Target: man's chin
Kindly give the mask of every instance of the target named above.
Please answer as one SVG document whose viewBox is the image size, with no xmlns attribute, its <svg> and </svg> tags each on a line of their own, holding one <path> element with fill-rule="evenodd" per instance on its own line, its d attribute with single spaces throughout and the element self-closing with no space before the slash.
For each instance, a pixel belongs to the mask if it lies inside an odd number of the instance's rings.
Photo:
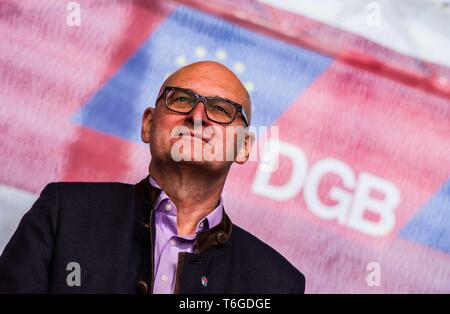
<svg viewBox="0 0 450 314">
<path fill-rule="evenodd" d="M 182 154 L 177 154 L 173 155 L 172 153 L 172 158 L 174 162 L 179 163 L 197 165 L 202 165 L 207 168 L 209 164 L 210 165 L 215 162 L 206 159 L 201 155 L 203 154 L 185 153 L 186 154 L 180 153 Z"/>
<path fill-rule="evenodd" d="M 214 172 L 223 170 L 226 166 L 223 161 L 204 158 L 204 156 L 200 155 L 196 155 L 191 152 L 184 154 L 182 153 L 175 156 L 172 155 L 173 160 L 174 164 L 185 167 L 191 167 L 196 168 L 203 171 L 209 171 Z"/>
</svg>

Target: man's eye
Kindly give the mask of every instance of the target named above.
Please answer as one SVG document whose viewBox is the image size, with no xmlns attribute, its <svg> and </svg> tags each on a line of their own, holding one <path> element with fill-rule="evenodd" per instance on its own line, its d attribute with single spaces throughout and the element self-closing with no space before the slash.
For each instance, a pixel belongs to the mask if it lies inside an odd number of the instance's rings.
<svg viewBox="0 0 450 314">
<path fill-rule="evenodd" d="M 176 98 L 176 101 L 179 102 L 192 103 L 192 100 L 190 98 L 186 97 L 180 97 Z"/>
<path fill-rule="evenodd" d="M 222 107 L 220 106 L 211 106 L 211 109 L 215 111 L 223 113 L 228 114 L 228 111 Z"/>
</svg>

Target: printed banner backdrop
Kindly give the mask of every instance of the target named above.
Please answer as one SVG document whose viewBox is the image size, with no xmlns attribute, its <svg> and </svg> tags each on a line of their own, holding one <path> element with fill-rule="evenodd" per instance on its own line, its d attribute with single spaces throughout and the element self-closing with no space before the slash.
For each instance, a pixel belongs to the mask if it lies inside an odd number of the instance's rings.
<svg viewBox="0 0 450 314">
<path fill-rule="evenodd" d="M 22 216 L 30 207 L 46 184 L 53 181 L 117 181 L 133 183 L 146 176 L 150 157 L 148 147 L 139 140 L 141 116 L 145 108 L 153 105 L 160 86 L 167 75 L 183 65 L 199 60 L 213 60 L 221 62 L 233 69 L 245 84 L 252 98 L 254 126 L 279 126 L 279 167 L 272 172 L 262 172 L 261 159 L 233 166 L 224 192 L 225 208 L 235 223 L 247 229 L 275 248 L 307 276 L 307 293 L 334 292 L 390 293 L 395 292 L 450 292 L 450 103 L 449 99 L 301 46 L 231 20 L 190 6 L 168 1 L 79 1 L 81 12 L 81 27 L 69 27 L 65 21 L 68 13 L 65 1 L 2 1 L 0 24 L 0 133 L 2 138 L 0 161 L 0 252 L 4 248 Z M 355 35 L 313 22 L 325 34 L 330 31 L 359 44 L 375 56 L 391 55 L 400 64 L 415 72 L 415 61 L 363 40 Z M 380 285 L 371 285 L 374 273 L 380 274 Z M 262 140 L 255 147 L 255 153 L 262 152 L 265 144 Z M 288 19 L 292 20 L 292 14 L 271 8 Z M 295 21 L 300 24 L 308 19 L 295 15 Z M 268 9 L 266 5 L 258 5 L 259 10 Z"/>
</svg>

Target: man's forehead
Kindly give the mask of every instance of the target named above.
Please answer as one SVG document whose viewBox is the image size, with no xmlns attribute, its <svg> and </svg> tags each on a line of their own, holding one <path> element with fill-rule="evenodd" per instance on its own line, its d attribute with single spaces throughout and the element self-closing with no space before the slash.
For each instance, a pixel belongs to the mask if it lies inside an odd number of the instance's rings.
<svg viewBox="0 0 450 314">
<path fill-rule="evenodd" d="M 217 96 L 227 98 L 238 98 L 242 99 L 243 94 L 241 90 L 235 86 L 223 81 L 211 80 L 203 80 L 198 77 L 191 77 L 184 79 L 179 79 L 171 80 L 166 82 L 165 86 L 170 86 L 179 87 L 187 89 L 204 96 Z"/>
</svg>

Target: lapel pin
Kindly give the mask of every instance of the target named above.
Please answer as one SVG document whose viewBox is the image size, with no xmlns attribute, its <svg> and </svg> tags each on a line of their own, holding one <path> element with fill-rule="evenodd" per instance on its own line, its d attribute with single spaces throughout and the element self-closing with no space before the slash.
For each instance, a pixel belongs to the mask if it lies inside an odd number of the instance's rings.
<svg viewBox="0 0 450 314">
<path fill-rule="evenodd" d="M 206 276 L 201 276 L 201 282 L 204 287 L 207 287 L 208 283 L 208 280 Z"/>
</svg>

